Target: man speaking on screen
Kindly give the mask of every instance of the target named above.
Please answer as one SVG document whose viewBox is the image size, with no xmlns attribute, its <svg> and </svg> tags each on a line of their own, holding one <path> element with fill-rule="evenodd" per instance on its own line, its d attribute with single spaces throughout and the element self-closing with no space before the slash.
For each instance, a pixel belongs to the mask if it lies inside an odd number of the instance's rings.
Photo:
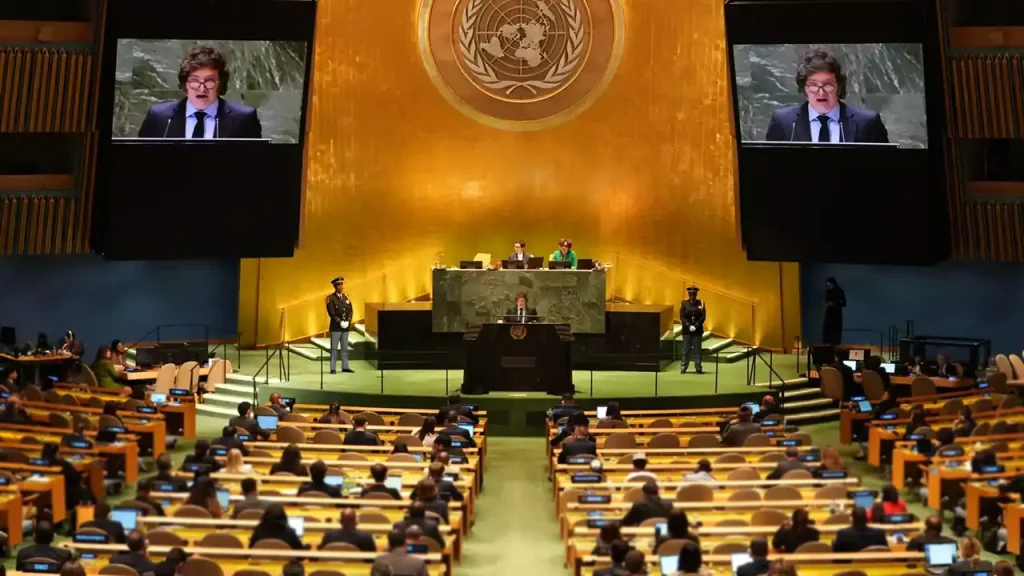
<svg viewBox="0 0 1024 576">
<path fill-rule="evenodd" d="M 888 132 L 878 113 L 850 105 L 841 100 L 847 96 L 847 79 L 837 58 L 824 49 L 812 49 L 805 54 L 797 69 L 796 84 L 806 100 L 803 104 L 781 108 L 773 112 L 766 137 L 768 141 L 828 143 L 888 143 Z"/>
<path fill-rule="evenodd" d="M 257 139 L 262 137 L 262 128 L 255 109 L 240 103 L 228 101 L 221 97 L 227 93 L 230 74 L 225 57 L 215 48 L 208 45 L 198 45 L 190 50 L 183 60 L 178 73 L 179 87 L 185 92 L 185 99 L 157 104 L 149 109 L 138 134 L 140 138 L 175 138 L 198 139 L 227 138 Z"/>
</svg>

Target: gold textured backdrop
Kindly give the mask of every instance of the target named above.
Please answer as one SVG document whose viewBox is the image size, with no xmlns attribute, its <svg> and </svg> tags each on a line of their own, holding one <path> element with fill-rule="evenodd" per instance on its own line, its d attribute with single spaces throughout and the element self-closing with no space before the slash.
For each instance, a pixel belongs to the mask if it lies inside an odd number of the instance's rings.
<svg viewBox="0 0 1024 576">
<path fill-rule="evenodd" d="M 364 302 L 393 302 L 429 293 L 429 267 L 439 252 L 449 265 L 483 251 L 497 259 L 510 252 L 513 239 L 526 239 L 530 253 L 549 255 L 559 237 L 572 237 L 579 255 L 614 262 L 609 292 L 632 301 L 678 304 L 686 281 L 699 283 L 711 310 L 711 329 L 774 348 L 790 344 L 799 332 L 798 266 L 747 262 L 738 242 L 734 190 L 734 157 L 721 0 L 634 0 L 626 3 L 626 45 L 618 72 L 600 98 L 577 118 L 554 128 L 536 132 L 501 131 L 473 121 L 448 104 L 427 76 L 417 45 L 418 0 L 332 0 L 319 7 L 302 232 L 295 258 L 243 261 L 240 297 L 240 330 L 245 344 L 267 344 L 308 335 L 326 329 L 321 297 L 330 291 L 329 279 L 344 274 L 360 318 Z"/>
</svg>

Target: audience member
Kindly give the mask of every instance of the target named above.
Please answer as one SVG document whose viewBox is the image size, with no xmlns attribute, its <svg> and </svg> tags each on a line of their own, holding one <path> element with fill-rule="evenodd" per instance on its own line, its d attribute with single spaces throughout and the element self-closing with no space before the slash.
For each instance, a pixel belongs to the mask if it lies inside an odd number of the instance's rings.
<svg viewBox="0 0 1024 576">
<path fill-rule="evenodd" d="M 820 537 L 819 531 L 812 525 L 807 510 L 802 508 L 798 508 L 793 511 L 791 518 L 783 523 L 773 536 L 772 543 L 772 548 L 777 551 L 785 553 L 794 553 L 803 543 L 819 541 Z"/>
<path fill-rule="evenodd" d="M 256 436 L 264 440 L 268 440 L 271 436 L 271 432 L 265 430 L 261 427 L 256 419 L 252 417 L 252 405 L 248 402 L 240 402 L 237 407 L 238 416 L 232 418 L 229 423 L 232 427 L 244 429 L 251 435 Z"/>
<path fill-rule="evenodd" d="M 353 418 L 353 428 L 344 436 L 343 445 L 370 446 L 376 446 L 380 445 L 380 440 L 377 435 L 366 430 L 367 424 L 367 420 L 364 416 L 358 415 Z"/>
<path fill-rule="evenodd" d="M 52 546 L 54 535 L 54 526 L 48 522 L 39 522 L 36 526 L 34 540 L 34 544 L 22 547 L 17 553 L 15 569 L 19 571 L 26 571 L 26 561 L 36 558 L 44 558 L 52 560 L 60 565 L 71 561 L 73 557 L 72 551 Z"/>
<path fill-rule="evenodd" d="M 683 480 L 685 482 L 712 482 L 716 480 L 712 475 L 712 463 L 706 458 L 698 461 L 694 472 L 684 475 Z"/>
<path fill-rule="evenodd" d="M 954 543 L 956 540 L 942 536 L 943 523 L 940 517 L 932 514 L 925 519 L 925 529 L 923 533 L 913 538 L 907 543 L 906 548 L 907 552 L 924 552 L 926 544 L 937 543 Z"/>
<path fill-rule="evenodd" d="M 18 394 L 10 394 L 6 401 L 6 405 L 0 415 L 0 422 L 7 423 L 31 423 L 31 419 L 25 409 L 23 408 L 21 399 Z"/>
<path fill-rule="evenodd" d="M 79 529 L 88 527 L 100 529 L 110 536 L 110 542 L 114 543 L 123 544 L 126 542 L 126 535 L 120 522 L 114 521 L 109 518 L 111 510 L 110 505 L 105 502 L 98 502 L 94 508 L 94 519 L 86 522 L 81 525 Z"/>
<path fill-rule="evenodd" d="M 157 473 L 152 480 L 155 482 L 166 483 L 172 485 L 172 491 L 179 492 L 183 492 L 187 490 L 187 484 L 183 479 L 177 478 L 172 474 L 173 464 L 170 454 L 165 452 L 156 459 L 157 469 Z"/>
<path fill-rule="evenodd" d="M 458 488 L 449 480 L 445 479 L 445 466 L 439 462 L 433 462 L 427 469 L 428 477 L 436 484 L 438 494 L 447 495 L 447 499 L 458 501 L 464 501 L 464 496 Z M 410 497 L 414 500 L 417 499 L 417 493 L 415 487 Z"/>
<path fill-rule="evenodd" d="M 438 432 L 439 436 L 447 436 L 450 440 L 459 439 L 469 448 L 477 448 L 476 441 L 472 438 L 472 433 L 457 425 L 460 415 L 454 411 L 450 411 L 447 416 L 445 428 Z"/>
<path fill-rule="evenodd" d="M 316 460 L 309 468 L 311 481 L 302 483 L 297 490 L 297 494 L 301 495 L 308 492 L 319 492 L 331 498 L 342 498 L 341 487 L 331 485 L 326 483 L 325 479 L 327 475 L 327 465 L 321 460 Z"/>
<path fill-rule="evenodd" d="M 785 474 L 794 470 L 809 470 L 807 464 L 800 460 L 800 453 L 798 447 L 790 446 L 785 449 L 785 459 L 778 462 L 775 468 L 767 475 L 767 480 L 778 480 L 783 478 Z"/>
<path fill-rule="evenodd" d="M 567 393 L 562 395 L 560 404 L 549 410 L 548 414 L 550 421 L 557 424 L 562 418 L 570 419 L 573 415 L 584 412 L 576 405 L 573 393 Z"/>
<path fill-rule="evenodd" d="M 151 496 L 152 486 L 152 479 L 146 479 L 138 481 L 135 500 L 151 507 L 157 516 L 164 516 L 166 515 L 162 505 L 159 501 L 154 500 Z"/>
<path fill-rule="evenodd" d="M 258 483 L 256 479 L 251 477 L 243 479 L 241 486 L 243 500 L 239 501 L 234 504 L 232 518 L 238 518 L 244 511 L 252 509 L 263 511 L 269 506 L 269 502 L 259 499 L 259 492 Z"/>
<path fill-rule="evenodd" d="M 645 562 L 645 557 L 643 553 L 637 550 L 631 550 L 625 555 L 624 565 L 627 576 L 644 576 L 647 574 Z"/>
<path fill-rule="evenodd" d="M 244 462 L 244 457 L 241 451 L 236 448 L 231 448 L 228 452 L 225 466 L 223 470 L 225 473 L 234 474 L 247 474 L 251 473 L 253 469 L 252 465 Z"/>
<path fill-rule="evenodd" d="M 346 419 L 343 415 L 339 404 L 335 403 L 331 403 L 328 408 L 328 411 L 319 418 L 317 422 L 321 424 L 333 424 L 340 425 L 346 423 Z"/>
<path fill-rule="evenodd" d="M 216 446 L 221 446 L 228 449 L 238 449 L 241 453 L 242 456 L 248 456 L 249 453 L 243 441 L 237 438 L 235 426 L 227 426 L 223 427 L 221 437 L 216 439 L 211 442 L 211 445 Z"/>
<path fill-rule="evenodd" d="M 298 445 L 294 444 L 289 444 L 282 452 L 279 461 L 271 466 L 270 475 L 273 475 L 282 472 L 288 473 L 294 476 L 308 476 L 309 472 L 307 466 L 302 463 L 302 454 Z"/>
<path fill-rule="evenodd" d="M 592 576 L 624 576 L 628 574 L 625 568 L 624 564 L 626 556 L 632 549 L 631 545 L 620 538 L 611 543 L 608 551 L 611 558 L 611 565 L 594 571 Z"/>
<path fill-rule="evenodd" d="M 573 431 L 570 439 L 562 443 L 562 448 L 556 461 L 560 464 L 567 464 L 569 458 L 584 455 L 588 455 L 597 456 L 597 444 L 589 439 L 589 422 L 579 421 Z"/>
<path fill-rule="evenodd" d="M 606 407 L 606 412 L 604 420 L 626 422 L 626 421 L 621 412 L 619 401 L 609 401 Z"/>
<path fill-rule="evenodd" d="M 291 559 L 282 567 L 282 576 L 305 576 L 304 564 L 299 559 Z"/>
<path fill-rule="evenodd" d="M 645 453 L 638 453 L 633 455 L 632 459 L 633 471 L 625 477 L 625 482 L 638 482 L 650 480 L 657 482 L 658 478 L 656 474 L 646 470 L 648 461 Z"/>
<path fill-rule="evenodd" d="M 820 465 L 812 470 L 812 475 L 816 478 L 820 478 L 824 472 L 834 472 L 847 471 L 847 468 L 837 449 L 833 446 L 829 445 L 822 448 Z"/>
<path fill-rule="evenodd" d="M 881 491 L 881 500 L 883 515 L 886 516 L 894 514 L 906 514 L 908 511 L 906 503 L 900 497 L 898 490 L 891 484 L 886 484 Z M 883 519 L 874 517 L 874 511 L 868 515 L 868 520 L 873 522 L 880 523 Z"/>
<path fill-rule="evenodd" d="M 279 419 L 283 419 L 291 412 L 284 403 L 281 394 L 275 392 L 270 395 L 269 402 L 269 406 L 275 413 Z"/>
<path fill-rule="evenodd" d="M 195 479 L 187 497 L 185 504 L 199 507 L 207 510 L 215 518 L 222 518 L 225 512 L 217 498 L 217 490 L 216 483 L 210 476 L 200 476 Z"/>
<path fill-rule="evenodd" d="M 798 576 L 794 562 L 779 559 L 772 561 L 766 576 Z"/>
<path fill-rule="evenodd" d="M 183 462 L 182 469 L 188 471 L 191 465 L 199 465 L 208 473 L 219 471 L 221 467 L 220 463 L 209 453 L 210 449 L 210 443 L 206 440 L 198 440 L 195 445 L 193 453 L 186 456 Z"/>
<path fill-rule="evenodd" d="M 362 497 L 366 498 L 368 494 L 384 493 L 388 494 L 395 500 L 401 500 L 402 496 L 397 489 L 386 486 L 385 482 L 388 475 L 388 468 L 383 463 L 375 463 L 370 468 L 370 472 L 374 482 L 364 487 L 362 491 Z"/>
<path fill-rule="evenodd" d="M 162 561 L 156 565 L 154 572 L 154 576 L 179 576 L 183 574 L 184 570 L 184 565 L 189 556 L 182 548 L 178 547 L 171 548 Z"/>
<path fill-rule="evenodd" d="M 342 510 L 340 518 L 341 529 L 329 531 L 324 534 L 318 548 L 322 549 L 329 544 L 336 543 L 346 543 L 354 546 L 363 552 L 376 552 L 376 545 L 372 534 L 358 529 L 357 514 L 355 508 L 347 508 Z"/>
<path fill-rule="evenodd" d="M 42 459 L 60 468 L 60 472 L 64 479 L 65 505 L 72 511 L 81 501 L 91 501 L 91 494 L 86 494 L 83 485 L 83 478 L 74 465 L 61 456 L 59 443 L 49 442 L 43 446 L 41 453 Z"/>
<path fill-rule="evenodd" d="M 591 555 L 600 556 L 608 556 L 611 552 L 611 547 L 614 542 L 622 539 L 620 527 L 618 523 L 611 522 L 605 524 L 600 527 L 598 537 L 594 547 L 591 552 Z"/>
<path fill-rule="evenodd" d="M 266 508 L 260 521 L 253 531 L 249 541 L 250 549 L 258 542 L 265 539 L 275 539 L 283 541 L 294 550 L 299 550 L 305 548 L 295 531 L 288 523 L 287 515 L 284 509 L 280 504 L 272 503 Z"/>
<path fill-rule="evenodd" d="M 699 537 L 695 532 L 691 531 L 688 517 L 685 511 L 678 509 L 674 509 L 668 514 L 666 525 L 666 533 L 657 535 L 655 541 L 655 549 L 667 540 L 679 540 L 677 539 L 689 540 L 699 545 L 700 541 Z"/>
<path fill-rule="evenodd" d="M 421 441 L 423 447 L 431 448 L 437 436 L 436 430 L 436 418 L 433 416 L 427 416 L 424 420 L 420 428 L 415 434 Z"/>
<path fill-rule="evenodd" d="M 445 524 L 449 524 L 449 510 L 448 503 L 442 499 L 438 497 L 437 485 L 429 477 L 418 482 L 416 486 L 417 500 L 423 504 L 425 509 L 438 515 Z"/>
<path fill-rule="evenodd" d="M 134 530 L 128 534 L 127 541 L 128 551 L 116 553 L 110 558 L 109 563 L 127 566 L 134 569 L 137 573 L 141 575 L 148 572 L 155 572 L 156 566 L 150 559 L 148 555 L 146 538 L 139 530 Z"/>
<path fill-rule="evenodd" d="M 409 527 L 414 525 L 419 527 L 423 532 L 426 537 L 434 539 L 443 549 L 445 546 L 445 540 L 441 534 L 438 521 L 432 518 L 426 516 L 426 509 L 422 502 L 418 501 L 414 501 L 410 505 L 409 509 L 405 518 L 401 521 L 394 524 L 393 529 L 399 531 L 404 534 Z"/>
<path fill-rule="evenodd" d="M 982 551 L 981 545 L 977 539 L 973 537 L 965 537 L 960 540 L 958 552 L 959 560 L 948 568 L 946 573 L 950 576 L 957 576 L 989 571 L 993 570 L 993 564 L 980 558 Z"/>
<path fill-rule="evenodd" d="M 453 411 L 459 416 L 463 416 L 469 419 L 475 425 L 479 423 L 479 416 L 475 414 L 472 406 L 463 404 L 460 395 L 456 393 L 449 396 L 446 404 L 438 412 L 435 417 L 437 422 L 442 422 L 446 420 Z"/>
<path fill-rule="evenodd" d="M 879 355 L 872 355 L 865 359 L 864 364 L 864 371 L 871 371 L 877 374 L 882 382 L 884 390 L 890 390 L 892 386 L 890 374 L 882 368 L 883 360 Z"/>
<path fill-rule="evenodd" d="M 756 538 L 750 541 L 749 552 L 752 561 L 736 568 L 735 576 L 759 576 L 765 574 L 769 570 L 770 564 L 768 558 L 769 548 L 767 540 L 763 538 Z"/>
<path fill-rule="evenodd" d="M 885 532 L 881 529 L 868 527 L 868 512 L 863 508 L 858 506 L 853 509 L 851 516 L 851 526 L 839 530 L 832 544 L 833 552 L 858 552 L 870 546 L 888 546 Z"/>
<path fill-rule="evenodd" d="M 952 424 L 952 428 L 956 437 L 969 437 L 977 425 L 974 419 L 970 406 L 965 405 L 958 411 L 958 415 Z"/>
<path fill-rule="evenodd" d="M 665 500 L 659 497 L 659 491 L 658 484 L 653 481 L 647 481 L 642 488 L 643 495 L 643 499 L 633 504 L 621 523 L 625 526 L 636 526 L 651 518 L 668 518 L 673 510 L 673 505 L 671 501 Z"/>
<path fill-rule="evenodd" d="M 839 371 L 842 377 L 843 387 L 843 402 L 850 402 L 852 398 L 865 396 L 863 385 L 856 380 L 854 370 L 845 364 L 837 357 L 829 366 Z"/>
<path fill-rule="evenodd" d="M 372 570 L 377 573 L 385 566 L 390 569 L 392 574 L 398 574 L 414 576 L 428 576 L 426 564 L 423 559 L 409 555 L 406 550 L 406 537 L 404 532 L 393 530 L 388 535 L 388 552 L 379 556 L 374 562 Z"/>
<path fill-rule="evenodd" d="M 672 576 L 699 575 L 705 574 L 702 567 L 703 563 L 702 552 L 699 544 L 693 541 L 688 541 L 683 543 L 680 549 L 677 562 L 677 570 Z"/>
<path fill-rule="evenodd" d="M 752 421 L 759 424 L 766 419 L 777 419 L 782 416 L 773 396 L 769 395 L 763 396 L 763 398 L 758 412 L 752 416 Z"/>
<path fill-rule="evenodd" d="M 122 382 L 126 376 L 123 369 L 118 369 L 112 361 L 112 355 L 110 347 L 105 345 L 99 347 L 94 361 L 90 367 L 95 377 L 98 387 L 106 389 L 111 389 L 119 391 L 123 390 L 125 386 Z"/>
<path fill-rule="evenodd" d="M 746 441 L 748 437 L 761 431 L 760 425 L 752 421 L 752 412 L 749 406 L 744 405 L 740 407 L 734 420 L 727 425 L 723 431 L 722 436 L 722 442 L 724 446 L 733 447 L 742 447 Z"/>
<path fill-rule="evenodd" d="M 10 394 L 15 394 L 20 392 L 20 387 L 18 379 L 19 375 L 19 371 L 17 366 L 10 366 L 7 370 L 3 384 L 3 386 Z"/>
</svg>

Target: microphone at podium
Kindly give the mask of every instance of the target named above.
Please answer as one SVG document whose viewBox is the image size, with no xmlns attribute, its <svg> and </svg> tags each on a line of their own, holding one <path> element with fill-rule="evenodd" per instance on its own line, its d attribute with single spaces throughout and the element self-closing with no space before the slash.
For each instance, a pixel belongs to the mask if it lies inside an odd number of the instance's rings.
<svg viewBox="0 0 1024 576">
<path fill-rule="evenodd" d="M 501 321 L 505 323 L 535 323 L 540 321 L 539 316 L 536 309 L 528 307 L 528 296 L 525 292 L 521 292 L 516 295 L 515 306 L 508 310 Z"/>
</svg>

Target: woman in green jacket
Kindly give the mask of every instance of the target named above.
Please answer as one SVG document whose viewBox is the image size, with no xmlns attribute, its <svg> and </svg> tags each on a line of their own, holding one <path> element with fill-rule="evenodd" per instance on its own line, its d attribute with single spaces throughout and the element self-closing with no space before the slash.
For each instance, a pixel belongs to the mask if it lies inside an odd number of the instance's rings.
<svg viewBox="0 0 1024 576">
<path fill-rule="evenodd" d="M 119 381 L 125 377 L 125 373 L 117 368 L 112 361 L 112 354 L 110 346 L 101 346 L 97 351 L 97 356 L 91 368 L 96 378 L 99 387 L 113 389 L 121 389 L 125 386 Z"/>
<path fill-rule="evenodd" d="M 549 261 L 564 261 L 569 262 L 570 268 L 576 269 L 577 265 L 577 258 L 576 254 L 572 249 L 572 240 L 564 238 L 559 240 L 558 244 L 559 248 L 549 257 Z"/>
</svg>

